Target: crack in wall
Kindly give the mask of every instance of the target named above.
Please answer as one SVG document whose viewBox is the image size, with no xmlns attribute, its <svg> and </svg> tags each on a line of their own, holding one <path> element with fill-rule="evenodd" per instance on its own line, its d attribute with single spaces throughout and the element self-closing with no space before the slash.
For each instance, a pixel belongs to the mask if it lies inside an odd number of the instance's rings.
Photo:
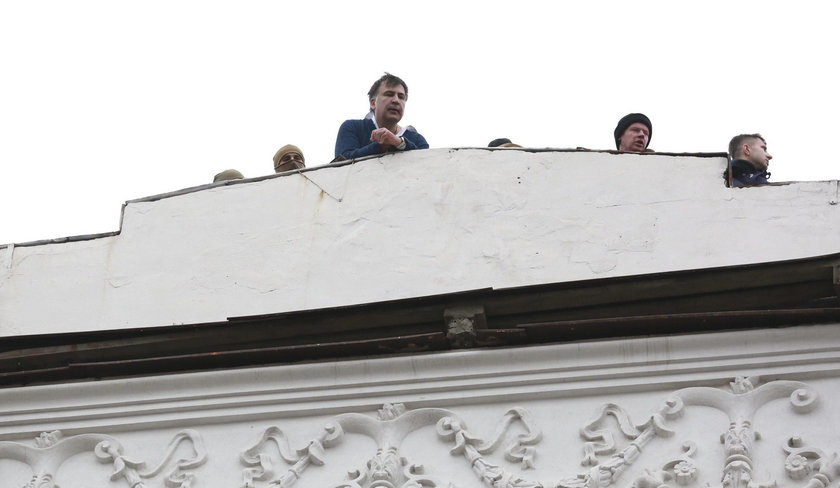
<svg viewBox="0 0 840 488">
<path fill-rule="evenodd" d="M 336 197 L 305 174 L 303 173 L 299 173 L 301 176 L 321 190 L 322 193 L 325 194 L 339 203 L 343 201 L 343 197 Z M 347 176 L 345 179 L 345 188 L 346 186 Z M 347 174 L 349 177 L 349 170 Z"/>
</svg>

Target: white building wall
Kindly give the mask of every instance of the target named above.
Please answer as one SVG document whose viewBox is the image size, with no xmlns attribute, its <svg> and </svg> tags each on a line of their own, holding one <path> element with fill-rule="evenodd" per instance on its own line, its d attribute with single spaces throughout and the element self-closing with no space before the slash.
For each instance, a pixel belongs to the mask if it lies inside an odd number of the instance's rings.
<svg viewBox="0 0 840 488">
<path fill-rule="evenodd" d="M 125 206 L 121 234 L 87 241 L 0 248 L 0 336 L 127 328 L 220 321 L 228 317 L 330 307 L 491 287 L 498 288 L 809 257 L 840 252 L 840 216 L 837 181 L 737 189 L 723 187 L 724 158 L 582 152 L 440 149 L 412 152 L 260 180 L 220 186 L 152 201 L 131 201 Z"/>
<path fill-rule="evenodd" d="M 132 487 L 374 487 L 662 487 L 728 486 L 734 488 L 836 486 L 840 470 L 837 454 L 840 436 L 840 323 L 831 325 L 588 342 L 499 349 L 465 350 L 434 354 L 210 372 L 0 390 L 0 488 L 43 487 L 79 488 Z"/>
</svg>

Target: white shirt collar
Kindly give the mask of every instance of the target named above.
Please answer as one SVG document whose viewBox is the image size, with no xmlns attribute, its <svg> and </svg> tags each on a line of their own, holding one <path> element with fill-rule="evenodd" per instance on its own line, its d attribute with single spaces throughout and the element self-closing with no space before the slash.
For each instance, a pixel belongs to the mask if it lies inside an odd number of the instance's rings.
<svg viewBox="0 0 840 488">
<path fill-rule="evenodd" d="M 406 129 L 406 127 L 404 127 L 400 126 L 398 133 L 394 134 L 397 136 L 401 136 L 405 133 Z M 379 127 L 374 116 L 369 117 L 373 121 L 375 128 L 379 128 Z"/>
</svg>

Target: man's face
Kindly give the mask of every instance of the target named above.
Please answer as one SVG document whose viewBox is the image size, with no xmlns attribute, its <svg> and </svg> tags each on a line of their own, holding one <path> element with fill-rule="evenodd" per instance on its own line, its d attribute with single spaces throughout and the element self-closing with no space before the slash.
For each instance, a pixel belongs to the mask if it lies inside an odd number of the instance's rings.
<svg viewBox="0 0 840 488">
<path fill-rule="evenodd" d="M 275 172 L 279 173 L 305 167 L 303 157 L 299 154 L 295 152 L 290 152 L 283 155 L 275 166 Z"/>
<path fill-rule="evenodd" d="M 638 152 L 643 152 L 646 148 L 649 138 L 649 130 L 647 126 L 641 123 L 637 122 L 630 125 L 621 136 L 619 140 L 619 151 Z"/>
<path fill-rule="evenodd" d="M 748 160 L 757 170 L 766 170 L 772 157 L 767 151 L 767 143 L 758 138 L 754 138 L 749 144 L 745 144 L 743 149 L 744 159 Z"/>
<path fill-rule="evenodd" d="M 384 84 L 380 86 L 377 96 L 370 101 L 370 106 L 374 113 L 377 123 L 380 127 L 398 124 L 403 115 L 406 99 L 406 94 L 402 85 L 398 83 L 395 85 L 385 86 Z"/>
</svg>

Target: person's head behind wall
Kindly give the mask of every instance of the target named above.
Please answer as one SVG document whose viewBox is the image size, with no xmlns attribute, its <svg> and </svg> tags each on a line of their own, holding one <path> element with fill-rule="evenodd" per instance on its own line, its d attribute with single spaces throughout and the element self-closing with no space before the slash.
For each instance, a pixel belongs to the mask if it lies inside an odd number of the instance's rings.
<svg viewBox="0 0 840 488">
<path fill-rule="evenodd" d="M 773 158 L 767 151 L 767 144 L 765 139 L 759 133 L 753 134 L 740 134 L 731 139 L 728 150 L 731 160 L 743 160 L 748 162 L 757 170 L 762 171 L 768 169 L 770 160 Z"/>
<path fill-rule="evenodd" d="M 373 83 L 368 93 L 369 106 L 374 119 L 378 127 L 385 127 L 391 129 L 397 126 L 403 115 L 408 95 L 408 89 L 406 83 L 400 78 L 389 73 L 386 73 Z"/>
<path fill-rule="evenodd" d="M 222 181 L 226 181 L 240 179 L 244 179 L 243 174 L 237 170 L 233 169 L 228 169 L 216 174 L 213 181 L 214 183 Z"/>
<path fill-rule="evenodd" d="M 510 139 L 506 138 L 498 138 L 491 141 L 487 146 L 491 148 L 497 147 L 506 148 L 521 148 L 522 146 L 518 144 L 513 143 Z"/>
<path fill-rule="evenodd" d="M 276 153 L 273 158 L 275 173 L 279 173 L 292 170 L 304 168 L 305 166 L 305 159 L 301 150 L 296 145 L 288 144 L 279 149 Z"/>
<path fill-rule="evenodd" d="M 636 152 L 644 152 L 647 148 L 652 137 L 652 124 L 649 118 L 645 115 L 641 113 L 630 113 L 620 119 L 614 131 L 614 136 L 616 147 L 619 151 Z"/>
</svg>

